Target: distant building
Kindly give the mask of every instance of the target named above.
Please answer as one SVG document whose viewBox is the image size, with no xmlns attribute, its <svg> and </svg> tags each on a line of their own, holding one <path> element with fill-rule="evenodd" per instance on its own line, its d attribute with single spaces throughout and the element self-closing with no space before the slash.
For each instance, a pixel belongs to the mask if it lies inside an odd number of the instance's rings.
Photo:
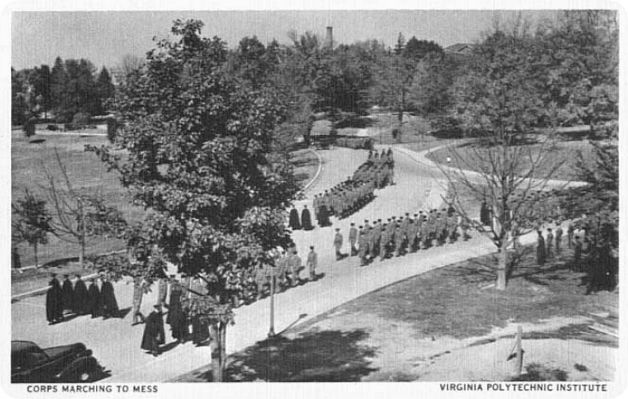
<svg viewBox="0 0 628 399">
<path fill-rule="evenodd" d="M 452 45 L 445 48 L 443 49 L 446 53 L 462 55 L 470 55 L 475 45 L 467 43 L 457 43 Z"/>
<path fill-rule="evenodd" d="M 324 47 L 329 49 L 333 49 L 333 27 L 329 26 L 327 26 L 326 29 L 326 34 L 325 38 Z"/>
</svg>

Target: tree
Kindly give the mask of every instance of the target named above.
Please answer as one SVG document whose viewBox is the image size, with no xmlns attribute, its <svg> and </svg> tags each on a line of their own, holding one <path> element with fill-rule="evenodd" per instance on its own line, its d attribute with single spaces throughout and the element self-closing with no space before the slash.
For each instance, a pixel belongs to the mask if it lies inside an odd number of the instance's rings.
<svg viewBox="0 0 628 399">
<path fill-rule="evenodd" d="M 398 122 L 395 129 L 397 141 L 401 141 L 401 129 L 403 122 L 403 114 L 411 108 L 410 100 L 408 96 L 415 71 L 415 62 L 400 55 L 393 55 L 383 59 L 381 63 L 376 67 L 375 83 L 371 90 L 371 98 L 374 103 L 385 106 L 390 107 L 392 111 L 396 113 Z"/>
<path fill-rule="evenodd" d="M 432 41 L 424 40 L 419 40 L 414 36 L 410 39 L 409 39 L 403 48 L 402 53 L 405 58 L 411 59 L 417 62 L 421 60 L 428 55 L 438 55 L 443 53 L 442 47 L 436 43 Z"/>
<path fill-rule="evenodd" d="M 98 76 L 96 83 L 97 89 L 101 103 L 103 103 L 110 99 L 114 96 L 115 88 L 113 84 L 107 68 L 103 66 Z"/>
<path fill-rule="evenodd" d="M 232 78 L 226 71 L 227 52 L 223 41 L 216 37 L 211 39 L 200 37 L 202 22 L 176 20 L 171 31 L 175 40 L 162 40 L 148 53 L 145 66 L 131 85 L 122 86 L 116 93 L 116 109 L 125 123 L 116 137 L 116 145 L 129 153 L 124 159 L 115 157 L 111 147 L 92 148 L 113 168 L 119 172 L 122 184 L 130 190 L 134 202 L 145 207 L 148 211 L 142 225 L 143 236 L 170 262 L 187 274 L 199 276 L 207 282 L 210 294 L 196 297 L 186 307 L 190 315 L 198 315 L 210 322 L 214 338 L 211 345 L 214 381 L 222 381 L 225 356 L 226 327 L 232 321 L 231 298 L 245 296 L 245 274 L 261 262 L 272 262 L 267 252 L 278 245 L 286 245 L 291 241 L 285 226 L 285 210 L 298 191 L 293 179 L 291 165 L 271 153 L 275 127 L 282 121 L 284 109 L 276 93 L 266 88 L 254 90 Z"/>
<path fill-rule="evenodd" d="M 55 158 L 60 178 L 56 178 L 50 169 L 44 166 L 43 169 L 47 179 L 47 184 L 43 187 L 53 208 L 53 217 L 50 221 L 53 234 L 62 240 L 80 246 L 79 263 L 83 268 L 86 252 L 86 248 L 91 237 L 113 237 L 122 238 L 126 227 L 126 223 L 120 212 L 115 208 L 107 206 L 99 195 L 87 193 L 82 193 L 75 189 L 57 150 L 55 149 Z"/>
<path fill-rule="evenodd" d="M 480 137 L 464 155 L 453 146 L 450 151 L 454 168 L 442 168 L 449 183 L 454 206 L 468 223 L 490 238 L 499 251 L 496 288 L 504 291 L 511 272 L 507 249 L 521 235 L 536 229 L 541 220 L 556 209 L 556 203 L 538 192 L 548 189 L 548 182 L 565 161 L 550 151 L 552 140 L 550 136 L 534 147 L 525 144 L 526 139 L 544 111 L 531 80 L 528 68 L 531 51 L 531 39 L 524 24 L 514 24 L 512 31 L 506 32 L 498 29 L 476 48 L 475 62 L 468 74 L 457 80 L 453 114 L 467 130 L 473 129 Z M 485 226 L 471 218 L 461 201 L 462 195 L 468 195 L 478 203 L 485 201 L 492 207 L 494 216 L 491 226 Z M 478 174 L 469 173 L 467 169 L 478 169 Z"/>
<path fill-rule="evenodd" d="M 66 88 L 68 77 L 65 69 L 65 65 L 61 57 L 57 57 L 51 71 L 50 82 L 50 92 L 51 106 L 56 113 L 63 108 Z"/>
<path fill-rule="evenodd" d="M 14 242 L 25 242 L 32 246 L 35 260 L 35 267 L 38 268 L 38 246 L 48 243 L 48 234 L 53 232 L 51 222 L 52 217 L 46 208 L 46 201 L 35 196 L 26 189 L 23 198 L 17 200 L 12 206 L 14 217 L 12 221 L 12 235 Z"/>
</svg>

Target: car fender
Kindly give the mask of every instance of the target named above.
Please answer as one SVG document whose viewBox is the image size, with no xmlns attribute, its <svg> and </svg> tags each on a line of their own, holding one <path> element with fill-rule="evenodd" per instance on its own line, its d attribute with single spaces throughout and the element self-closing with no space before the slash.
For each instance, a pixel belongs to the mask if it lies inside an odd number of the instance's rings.
<svg viewBox="0 0 628 399">
<path fill-rule="evenodd" d="M 88 371 L 92 374 L 102 371 L 102 368 L 96 359 L 92 356 L 84 356 L 76 359 L 71 363 L 61 372 L 59 376 L 59 380 L 63 382 L 80 382 L 78 377 L 83 371 Z M 90 381 L 94 379 L 92 378 Z"/>
</svg>

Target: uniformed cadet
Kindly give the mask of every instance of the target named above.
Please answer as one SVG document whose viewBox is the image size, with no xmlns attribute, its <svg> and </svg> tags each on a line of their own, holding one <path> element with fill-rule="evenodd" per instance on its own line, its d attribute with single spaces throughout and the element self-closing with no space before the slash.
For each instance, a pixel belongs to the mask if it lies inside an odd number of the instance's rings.
<svg viewBox="0 0 628 399">
<path fill-rule="evenodd" d="M 261 263 L 256 267 L 254 276 L 256 288 L 256 296 L 258 300 L 264 295 L 266 285 L 270 284 L 269 283 L 268 267 L 265 263 Z"/>
<path fill-rule="evenodd" d="M 405 235 L 406 239 L 404 242 L 403 247 L 409 246 L 409 238 L 408 229 L 410 224 L 410 220 L 409 213 L 405 213 L 405 218 L 402 219 L 401 224 L 402 233 Z"/>
<path fill-rule="evenodd" d="M 339 228 L 334 229 L 336 232 L 333 243 L 335 250 L 336 260 L 340 260 L 343 258 L 343 254 L 341 252 L 342 245 L 343 243 L 343 237 L 341 233 Z"/>
<path fill-rule="evenodd" d="M 293 248 L 290 255 L 289 255 L 287 263 L 288 267 L 288 276 L 290 280 L 290 285 L 293 287 L 299 284 L 299 272 L 302 267 L 302 263 L 301 259 L 298 255 L 296 248 Z"/>
<path fill-rule="evenodd" d="M 361 261 L 360 264 L 362 266 L 366 265 L 367 260 L 366 258 L 368 250 L 367 238 L 366 229 L 363 228 L 363 226 L 360 226 L 359 233 L 360 233 L 358 238 L 359 252 L 359 256 Z"/>
<path fill-rule="evenodd" d="M 402 249 L 405 238 L 405 236 L 402 229 L 400 224 L 397 224 L 394 232 L 395 252 L 395 256 L 397 257 L 401 255 L 403 250 L 404 249 Z"/>
<path fill-rule="evenodd" d="M 277 291 L 282 291 L 288 285 L 286 276 L 287 272 L 287 257 L 282 249 L 282 251 L 276 261 L 276 265 L 275 274 L 279 290 Z"/>
<path fill-rule="evenodd" d="M 388 255 L 388 249 L 390 241 L 390 231 L 387 224 L 385 222 L 382 227 L 382 231 L 380 239 L 379 248 L 380 261 L 383 261 Z"/>
<path fill-rule="evenodd" d="M 457 241 L 458 235 L 458 219 L 457 214 L 454 210 L 448 217 L 448 223 L 449 235 L 450 243 L 455 243 L 453 242 Z"/>
<path fill-rule="evenodd" d="M 316 269 L 317 265 L 317 255 L 315 251 L 314 250 L 314 246 L 310 246 L 310 251 L 308 254 L 307 261 L 307 265 L 309 273 L 309 278 L 312 282 L 313 281 L 317 279 Z"/>
<path fill-rule="evenodd" d="M 358 231 L 355 227 L 355 223 L 351 223 L 350 226 L 349 234 L 350 252 L 350 256 L 354 256 L 356 255 L 358 251 L 356 245 L 356 244 L 358 237 Z"/>
<path fill-rule="evenodd" d="M 379 249 L 379 245 L 381 237 L 381 220 L 375 222 L 371 232 L 370 243 L 369 247 L 370 247 L 371 258 L 373 258 L 374 259 L 377 255 Z"/>
<path fill-rule="evenodd" d="M 416 243 L 418 223 L 417 220 L 417 215 L 415 214 L 413 219 L 411 218 L 406 231 L 407 241 L 408 239 L 407 245 L 408 251 L 413 253 L 416 252 Z"/>
</svg>

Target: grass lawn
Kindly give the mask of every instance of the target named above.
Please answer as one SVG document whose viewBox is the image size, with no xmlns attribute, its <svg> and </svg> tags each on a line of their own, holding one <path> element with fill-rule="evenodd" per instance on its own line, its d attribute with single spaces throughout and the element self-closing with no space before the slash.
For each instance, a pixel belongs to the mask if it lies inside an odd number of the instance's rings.
<svg viewBox="0 0 628 399">
<path fill-rule="evenodd" d="M 54 151 L 56 149 L 66 167 L 72 183 L 76 189 L 88 191 L 94 193 L 99 192 L 108 204 L 121 210 L 128 222 L 132 223 L 141 220 L 144 214 L 143 209 L 130 205 L 128 192 L 122 187 L 115 172 L 108 172 L 104 164 L 92 153 L 84 152 L 85 145 L 101 145 L 109 143 L 105 136 L 57 135 L 39 135 L 34 137 L 43 141 L 31 144 L 18 128 L 12 131 L 12 200 L 20 197 L 26 189 L 43 197 L 45 195 L 46 177 L 44 170 L 48 170 L 54 176 L 60 178 L 61 174 L 57 166 Z M 12 273 L 12 294 L 23 292 L 44 286 L 49 277 L 49 273 L 53 271 L 60 274 L 71 273 L 80 270 L 72 258 L 78 257 L 80 247 L 49 234 L 49 243 L 39 247 L 39 265 L 46 265 L 38 270 L 29 270 L 22 273 Z M 317 156 L 308 150 L 295 151 L 292 161 L 294 165 L 296 178 L 303 185 L 315 175 L 318 165 Z M 87 250 L 87 254 L 98 254 L 124 249 L 123 240 L 95 238 L 90 241 Z M 21 243 L 18 247 L 22 267 L 34 264 L 34 254 L 30 246 Z M 93 129 L 84 133 L 95 133 Z"/>
<path fill-rule="evenodd" d="M 564 160 L 565 162 L 555 173 L 551 179 L 566 180 L 577 180 L 578 178 L 575 167 L 577 159 L 576 152 L 581 151 L 586 161 L 591 161 L 594 154 L 592 146 L 586 141 L 564 141 L 558 142 L 554 148 L 550 149 L 551 153 L 546 157 L 547 161 L 537 170 L 534 177 L 544 177 L 550 168 L 557 162 Z M 479 154 L 488 153 L 489 149 L 485 148 L 478 149 L 474 144 L 467 144 L 456 147 L 455 151 L 460 157 L 468 162 L 473 162 L 477 161 L 478 165 L 461 165 L 465 168 L 469 168 L 476 171 L 489 165 L 488 157 L 478 157 L 475 152 L 479 150 Z M 429 152 L 428 157 L 436 162 L 445 163 L 448 156 L 451 156 L 455 163 L 456 156 L 452 155 L 452 148 L 444 148 L 430 153 Z M 526 146 L 530 148 L 533 158 L 538 156 L 539 152 L 543 149 L 548 150 L 546 146 L 545 148 L 538 144 L 531 144 Z M 522 163 L 522 170 L 526 170 L 530 165 L 526 159 Z"/>
<path fill-rule="evenodd" d="M 511 323 L 528 323 L 523 339 L 536 341 L 527 344 L 530 348 L 535 344 L 563 342 L 568 346 L 571 338 L 612 349 L 618 342 L 596 333 L 586 327 L 586 323 L 556 325 L 541 332 L 532 327 L 553 320 L 569 320 L 589 316 L 591 312 L 617 312 L 618 293 L 602 291 L 585 296 L 587 274 L 571 269 L 572 251 L 565 249 L 561 256 L 553 258 L 542 267 L 537 266 L 532 252 L 525 255 L 515 270 L 506 291 L 501 292 L 487 286 L 494 282 L 493 274 L 486 271 L 486 265 L 494 263 L 493 256 L 487 256 L 465 261 L 426 273 L 363 296 L 293 328 L 279 337 L 263 341 L 229 357 L 227 374 L 230 381 L 362 381 L 414 380 L 419 378 L 418 367 L 425 371 L 440 356 L 446 357 L 456 346 L 481 351 L 488 342 L 485 337 L 490 333 L 504 331 L 500 338 L 509 337 L 505 345 L 512 345 L 512 333 L 505 330 Z M 180 377 L 178 381 L 207 381 L 209 368 L 205 367 Z M 535 349 L 535 355 L 540 356 L 543 351 Z"/>
<path fill-rule="evenodd" d="M 140 220 L 144 210 L 130 205 L 128 194 L 119 182 L 117 175 L 113 172 L 107 172 L 105 165 L 92 153 L 84 152 L 84 145 L 100 145 L 108 143 L 106 137 L 57 135 L 36 136 L 44 141 L 39 143 L 30 143 L 19 131 L 12 134 L 12 199 L 20 198 L 24 189 L 45 196 L 46 177 L 44 168 L 55 177 L 60 178 L 61 174 L 58 168 L 54 153 L 55 147 L 67 169 L 68 174 L 75 188 L 84 191 L 101 194 L 107 203 L 118 208 L 129 222 Z M 68 243 L 50 235 L 48 244 L 39 248 L 39 263 L 42 264 L 79 255 L 79 246 Z M 99 238 L 91 240 L 87 253 L 100 253 L 121 249 L 120 240 L 107 240 Z M 34 261 L 32 249 L 28 246 L 23 244 L 19 246 L 22 266 L 32 265 Z"/>
<path fill-rule="evenodd" d="M 314 176 L 318 168 L 318 158 L 312 151 L 305 149 L 307 150 L 302 150 L 294 151 L 290 160 L 294 168 L 294 175 L 298 183 L 303 186 L 309 182 Z"/>
</svg>

